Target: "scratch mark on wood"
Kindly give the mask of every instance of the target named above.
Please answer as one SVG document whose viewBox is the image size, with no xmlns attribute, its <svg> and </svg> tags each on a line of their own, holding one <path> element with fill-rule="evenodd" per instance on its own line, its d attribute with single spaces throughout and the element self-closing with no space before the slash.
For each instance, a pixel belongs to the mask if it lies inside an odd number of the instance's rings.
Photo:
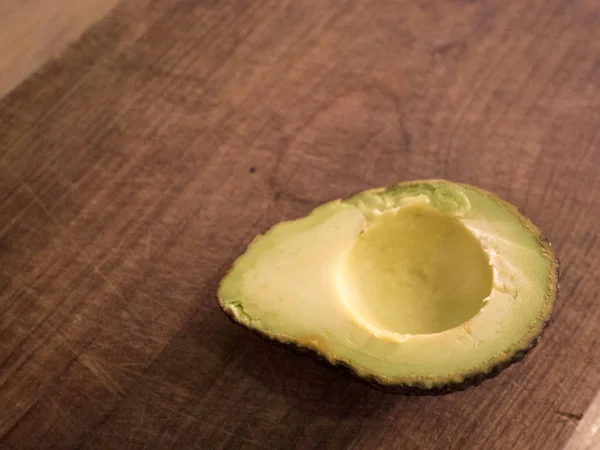
<svg viewBox="0 0 600 450">
<path fill-rule="evenodd" d="M 110 374 L 100 365 L 96 359 L 88 355 L 83 355 L 78 358 L 96 377 L 113 395 L 118 396 L 122 395 L 124 392 L 122 388 L 116 380 L 110 376 Z"/>
<path fill-rule="evenodd" d="M 102 384 L 115 395 L 122 394 L 122 390 L 119 384 L 110 376 L 106 370 L 101 367 L 97 360 L 89 355 L 83 354 L 74 347 L 63 335 L 60 331 L 56 331 L 56 336 L 77 358 L 87 369 L 91 371 Z"/>
<path fill-rule="evenodd" d="M 565 412 L 558 410 L 555 411 L 553 411 L 554 414 L 569 421 L 570 423 L 576 426 L 581 419 L 582 421 L 583 415 L 584 414 L 576 413 Z"/>
<path fill-rule="evenodd" d="M 52 396 L 50 396 L 50 400 L 53 405 L 62 417 L 67 425 L 68 426 L 74 428 L 76 428 L 71 416 L 66 412 Z"/>
<path fill-rule="evenodd" d="M 106 283 L 113 291 L 116 294 L 124 300 L 127 301 L 126 297 L 121 292 L 103 272 L 94 262 L 84 249 L 75 241 L 75 239 L 63 233 L 62 227 L 57 222 L 52 214 L 28 183 L 24 181 L 13 171 L 11 171 L 12 174 L 22 186 L 28 192 L 44 213 L 53 224 L 62 238 L 69 241 L 74 246 L 77 251 L 95 271 Z"/>
<path fill-rule="evenodd" d="M 267 450 L 277 450 L 276 448 L 257 441 L 253 439 L 247 437 L 241 436 L 233 432 L 222 427 L 213 425 L 203 424 L 203 426 L 211 429 L 215 431 L 223 433 L 233 438 L 239 439 L 244 442 L 247 442 L 260 448 Z"/>
<path fill-rule="evenodd" d="M 18 213 L 7 223 L 5 227 L 0 230 L 0 241 L 8 231 L 9 230 L 17 223 L 18 223 L 25 214 L 31 207 L 31 206 L 36 202 L 32 201 L 31 202 L 21 209 L 19 213 Z"/>
</svg>

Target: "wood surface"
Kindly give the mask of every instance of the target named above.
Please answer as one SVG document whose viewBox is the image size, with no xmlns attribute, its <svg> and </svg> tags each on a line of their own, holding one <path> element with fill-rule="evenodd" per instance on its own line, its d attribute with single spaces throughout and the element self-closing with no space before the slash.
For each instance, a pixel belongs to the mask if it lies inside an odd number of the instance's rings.
<svg viewBox="0 0 600 450">
<path fill-rule="evenodd" d="M 0 0 L 0 98 L 7 93 L 48 60 L 57 56 L 69 44 L 78 39 L 88 27 L 102 17 L 117 4 L 118 0 Z"/>
<path fill-rule="evenodd" d="M 517 449 L 562 449 L 600 388 L 599 300 L 600 148 L 600 3 L 591 0 L 307 1 L 125 0 L 62 56 L 45 67 L 0 102 L 0 448 L 5 449 Z M 477 388 L 445 397 L 407 398 L 384 394 L 344 377 L 311 360 L 272 346 L 229 322 L 214 301 L 218 280 L 252 237 L 278 221 L 302 216 L 322 202 L 375 186 L 432 177 L 471 183 L 494 191 L 520 207 L 550 238 L 562 262 L 561 292 L 554 319 L 537 349 L 524 361 Z"/>
</svg>

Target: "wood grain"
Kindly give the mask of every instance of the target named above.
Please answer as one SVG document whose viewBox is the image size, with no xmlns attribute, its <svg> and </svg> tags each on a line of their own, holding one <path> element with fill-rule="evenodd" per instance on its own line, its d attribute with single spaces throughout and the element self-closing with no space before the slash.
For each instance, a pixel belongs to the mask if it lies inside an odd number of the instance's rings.
<svg viewBox="0 0 600 450">
<path fill-rule="evenodd" d="M 0 0 L 0 98 L 7 93 L 48 60 L 57 56 L 69 44 L 78 39 L 88 27 L 102 17 L 117 4 L 118 0 Z"/>
<path fill-rule="evenodd" d="M 0 447 L 10 449 L 56 448 L 109 449 L 177 448 L 190 449 L 562 449 L 600 387 L 598 225 L 600 221 L 600 4 L 585 0 L 469 1 L 210 1 L 126 0 L 71 48 L 0 102 Z M 281 219 L 299 217 L 323 201 L 371 187 L 409 179 L 439 177 L 480 185 L 516 203 L 549 237 L 562 261 L 561 294 L 553 323 L 539 346 L 524 362 L 478 388 L 440 398 L 405 398 L 385 395 L 268 344 L 229 323 L 214 300 L 218 279 L 253 236 Z"/>
</svg>

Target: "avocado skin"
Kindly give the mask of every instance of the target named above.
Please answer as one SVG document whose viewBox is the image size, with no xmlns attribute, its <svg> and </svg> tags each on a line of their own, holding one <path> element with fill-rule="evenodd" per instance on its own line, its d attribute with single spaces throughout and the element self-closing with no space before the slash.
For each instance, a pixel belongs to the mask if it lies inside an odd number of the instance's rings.
<svg viewBox="0 0 600 450">
<path fill-rule="evenodd" d="M 535 227 L 531 229 L 532 224 L 527 217 L 522 215 L 514 206 L 496 195 L 492 194 L 514 212 L 521 220 L 525 220 L 526 226 L 532 231 L 537 230 L 537 238 L 542 245 L 551 250 L 555 266 L 556 282 L 551 312 L 537 336 L 533 338 L 525 348 L 519 350 L 508 360 L 491 367 L 487 372 L 473 373 L 460 382 L 449 382 L 430 387 L 422 385 L 408 386 L 410 385 L 388 383 L 373 376 L 364 377 L 359 374 L 349 365 L 341 361 L 332 361 L 319 351 L 290 342 L 283 342 L 260 331 L 237 321 L 234 315 L 224 308 L 220 308 L 233 323 L 251 332 L 262 339 L 279 347 L 307 357 L 318 362 L 329 369 L 350 377 L 379 391 L 404 396 L 439 396 L 467 390 L 471 387 L 476 387 L 485 381 L 496 377 L 505 369 L 514 364 L 522 361 L 539 343 L 545 331 L 551 322 L 555 311 L 560 288 L 560 259 L 551 249 L 553 244 Z M 258 233 L 247 246 L 248 249 L 263 236 Z M 489 193 L 483 189 L 463 183 L 462 185 L 481 192 Z M 398 184 L 407 186 L 418 183 L 421 181 L 409 181 Z M 225 276 L 235 266 L 236 260 L 231 267 L 221 278 Z M 222 305 L 221 299 L 217 296 L 218 305 Z M 444 180 L 429 180 L 433 181 L 446 181 Z"/>
</svg>

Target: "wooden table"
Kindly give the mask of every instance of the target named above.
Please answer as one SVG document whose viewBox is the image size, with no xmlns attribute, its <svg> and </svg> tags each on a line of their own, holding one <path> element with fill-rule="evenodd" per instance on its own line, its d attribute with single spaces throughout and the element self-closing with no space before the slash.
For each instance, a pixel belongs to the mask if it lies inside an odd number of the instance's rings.
<svg viewBox="0 0 600 450">
<path fill-rule="evenodd" d="M 600 3 L 591 0 L 429 1 L 268 1 L 126 0 L 71 48 L 0 102 L 0 449 L 193 449 L 561 449 L 572 435 L 584 415 L 600 386 L 600 239 Z M 253 236 L 280 220 L 303 216 L 319 203 L 374 186 L 430 176 L 468 182 L 494 191 L 518 205 L 549 236 L 562 260 L 561 294 L 554 321 L 538 348 L 523 362 L 473 390 L 437 398 L 404 398 L 377 392 L 307 359 L 272 346 L 229 322 L 214 301 L 219 278 Z"/>
</svg>

